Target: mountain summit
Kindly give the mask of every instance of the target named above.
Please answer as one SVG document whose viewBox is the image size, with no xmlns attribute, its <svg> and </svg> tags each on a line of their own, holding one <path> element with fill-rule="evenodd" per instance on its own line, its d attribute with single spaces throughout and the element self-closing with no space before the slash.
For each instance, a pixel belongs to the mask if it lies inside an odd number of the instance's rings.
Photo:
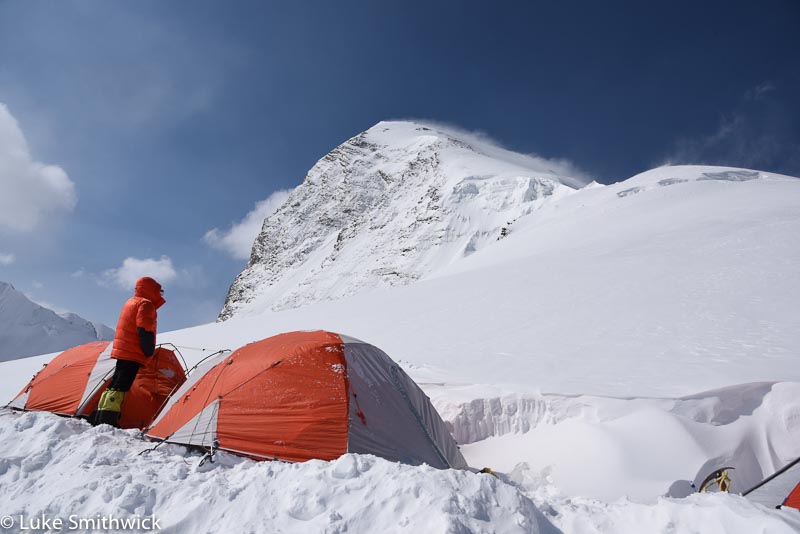
<svg viewBox="0 0 800 534">
<path fill-rule="evenodd" d="M 382 122 L 343 143 L 318 161 L 280 209 L 264 221 L 263 229 L 255 241 L 247 268 L 234 280 L 219 318 L 224 320 L 234 315 L 298 307 L 314 302 L 345 297 L 367 289 L 412 283 L 497 241 L 509 233 L 515 220 L 541 207 L 548 199 L 569 194 L 589 181 L 567 163 L 518 154 L 499 147 L 475 135 L 443 127 L 403 121 Z"/>
</svg>

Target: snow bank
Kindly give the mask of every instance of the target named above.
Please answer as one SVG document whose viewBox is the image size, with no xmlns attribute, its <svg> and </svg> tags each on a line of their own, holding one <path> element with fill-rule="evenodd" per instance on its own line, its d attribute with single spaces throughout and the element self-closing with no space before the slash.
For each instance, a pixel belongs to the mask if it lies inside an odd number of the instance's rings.
<svg viewBox="0 0 800 534">
<path fill-rule="evenodd" d="M 759 383 L 736 386 L 677 399 L 632 398 L 544 395 L 510 395 L 450 403 L 442 390 L 433 394 L 434 402 L 449 423 L 467 461 L 474 467 L 489 466 L 498 471 L 510 473 L 524 468 L 538 476 L 545 472 L 560 490 L 570 495 L 595 498 L 610 502 L 623 497 L 642 502 L 653 502 L 660 496 L 687 496 L 691 491 L 690 484 L 697 484 L 715 468 L 734 466 L 732 492 L 743 492 L 800 455 L 800 383 Z"/>
<path fill-rule="evenodd" d="M 314 461 L 298 464 L 253 461 L 221 453 L 214 463 L 200 464 L 201 456 L 175 445 L 164 445 L 144 455 L 138 454 L 153 445 L 136 439 L 136 432 L 115 430 L 107 426 L 92 428 L 86 423 L 43 413 L 4 413 L 0 414 L 0 515 L 67 518 L 74 513 L 87 518 L 108 514 L 116 517 L 157 516 L 165 531 L 188 532 L 453 532 L 553 533 L 558 532 L 518 489 L 494 477 L 455 470 L 438 470 L 427 466 L 415 467 L 392 463 L 373 456 L 348 454 L 332 462 Z M 18 526 L 5 531 L 20 532 Z"/>
</svg>

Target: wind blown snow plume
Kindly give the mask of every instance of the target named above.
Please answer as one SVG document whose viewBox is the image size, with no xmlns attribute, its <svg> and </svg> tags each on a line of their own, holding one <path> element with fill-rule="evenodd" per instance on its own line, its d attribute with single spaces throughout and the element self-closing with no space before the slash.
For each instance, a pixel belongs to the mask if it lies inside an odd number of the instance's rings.
<svg viewBox="0 0 800 534">
<path fill-rule="evenodd" d="M 0 265 L 5 265 L 5 266 L 13 264 L 16 260 L 16 258 L 14 254 L 12 254 L 0 253 Z"/>
<path fill-rule="evenodd" d="M 446 135 L 451 138 L 456 139 L 468 145 L 477 152 L 498 160 L 516 163 L 523 168 L 538 172 L 558 176 L 564 183 L 573 187 L 580 187 L 592 182 L 594 178 L 590 173 L 580 168 L 569 160 L 562 158 L 547 158 L 534 153 L 522 153 L 513 151 L 504 147 L 496 140 L 484 132 L 466 130 L 455 125 L 436 121 L 408 119 L 410 120 L 385 121 L 381 123 L 387 127 L 399 123 L 412 123 Z"/>
<path fill-rule="evenodd" d="M 4 230 L 22 233 L 33 231 L 44 217 L 61 212 L 70 212 L 78 202 L 74 184 L 62 168 L 54 165 L 48 165 L 35 161 L 32 157 L 26 140 L 17 122 L 5 105 L 0 102 L 0 192 L 0 230 Z"/>
<path fill-rule="evenodd" d="M 261 230 L 265 219 L 271 215 L 282 206 L 290 194 L 288 190 L 274 191 L 270 196 L 256 204 L 254 209 L 247 214 L 242 220 L 231 225 L 228 230 L 222 231 L 217 228 L 208 231 L 204 237 L 204 241 L 212 247 L 225 252 L 235 259 L 248 259 L 255 239 Z"/>
</svg>

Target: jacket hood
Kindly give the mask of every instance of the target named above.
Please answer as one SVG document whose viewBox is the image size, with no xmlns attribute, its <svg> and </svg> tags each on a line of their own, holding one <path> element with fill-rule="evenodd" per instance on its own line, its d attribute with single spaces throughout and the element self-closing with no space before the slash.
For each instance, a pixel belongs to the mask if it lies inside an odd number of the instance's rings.
<svg viewBox="0 0 800 534">
<path fill-rule="evenodd" d="M 161 294 L 162 286 L 152 278 L 148 277 L 143 277 L 137 281 L 134 294 L 137 297 L 144 298 L 151 301 L 155 305 L 156 309 L 160 308 L 166 301 Z"/>
</svg>

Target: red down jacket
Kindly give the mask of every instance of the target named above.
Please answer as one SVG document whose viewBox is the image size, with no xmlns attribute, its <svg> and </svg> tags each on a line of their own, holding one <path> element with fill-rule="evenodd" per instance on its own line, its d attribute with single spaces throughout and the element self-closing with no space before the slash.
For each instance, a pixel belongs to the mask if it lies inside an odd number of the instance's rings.
<svg viewBox="0 0 800 534">
<path fill-rule="evenodd" d="M 166 302 L 161 294 L 161 285 L 150 277 L 144 277 L 137 281 L 134 294 L 123 306 L 116 329 L 111 358 L 133 361 L 143 365 L 147 356 L 143 352 L 137 328 L 141 328 L 155 335 L 157 330 L 157 310 Z"/>
</svg>

